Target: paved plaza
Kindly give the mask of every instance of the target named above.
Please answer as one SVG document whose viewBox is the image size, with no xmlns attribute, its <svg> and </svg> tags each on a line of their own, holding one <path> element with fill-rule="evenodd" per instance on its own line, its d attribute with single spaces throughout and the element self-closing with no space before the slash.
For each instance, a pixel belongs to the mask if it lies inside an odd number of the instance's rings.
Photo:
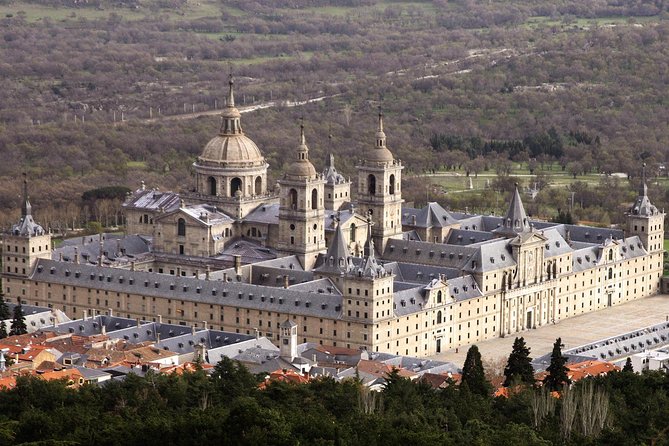
<svg viewBox="0 0 669 446">
<path fill-rule="evenodd" d="M 536 358 L 551 352 L 554 341 L 557 337 L 561 337 L 564 345 L 563 351 L 585 344 L 659 323 L 668 320 L 669 314 L 669 295 L 657 295 L 563 320 L 556 324 L 523 331 L 500 338 L 484 341 L 477 344 L 484 360 L 491 360 L 495 361 L 508 356 L 512 349 L 512 345 L 516 336 L 523 336 L 527 344 L 531 349 L 531 357 Z M 460 347 L 457 352 L 453 349 L 441 354 L 430 357 L 436 359 L 450 361 L 461 367 L 463 365 L 468 347 Z"/>
</svg>

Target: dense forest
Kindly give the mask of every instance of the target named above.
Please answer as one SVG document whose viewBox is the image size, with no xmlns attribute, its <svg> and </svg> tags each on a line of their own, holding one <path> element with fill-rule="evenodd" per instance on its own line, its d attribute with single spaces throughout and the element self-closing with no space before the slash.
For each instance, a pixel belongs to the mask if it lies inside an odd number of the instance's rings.
<svg viewBox="0 0 669 446">
<path fill-rule="evenodd" d="M 575 174 L 625 172 L 637 182 L 642 162 L 647 162 L 649 177 L 657 176 L 667 160 L 669 141 L 669 93 L 667 74 L 669 55 L 669 5 L 662 1 L 463 1 L 319 0 L 269 1 L 205 0 L 201 3 L 161 0 L 131 1 L 112 6 L 100 1 L 44 0 L 1 0 L 0 5 L 0 75 L 4 80 L 0 95 L 0 201 L 3 227 L 15 218 L 19 203 L 18 172 L 27 171 L 32 179 L 32 198 L 40 220 L 53 227 L 65 227 L 74 220 L 101 219 L 101 212 L 79 199 L 83 192 L 102 186 L 138 187 L 141 179 L 149 186 L 177 190 L 190 187 L 190 165 L 208 139 L 217 133 L 218 119 L 215 115 L 190 116 L 186 114 L 213 111 L 222 106 L 228 72 L 235 74 L 238 106 L 262 105 L 267 107 L 243 115 L 244 129 L 265 152 L 275 177 L 280 174 L 287 152 L 298 144 L 298 118 L 306 116 L 307 138 L 316 168 L 322 167 L 327 151 L 335 152 L 339 169 L 354 178 L 357 155 L 373 144 L 377 108 L 384 109 L 390 149 L 407 165 L 405 197 L 420 204 L 426 199 L 422 180 L 409 177 L 437 169 L 464 168 L 473 173 L 488 169 L 505 176 L 509 162 L 531 163 L 537 175 L 551 166 Z M 616 222 L 621 202 L 631 200 L 631 185 L 623 179 L 616 204 L 601 206 L 606 193 L 594 200 L 600 209 L 581 215 L 584 219 Z M 540 198 L 553 213 L 562 192 L 546 190 Z M 613 180 L 604 178 L 598 187 L 589 186 L 588 197 L 607 190 Z M 651 191 L 659 208 L 669 202 L 663 190 Z M 439 197 L 448 207 L 464 209 L 462 200 Z M 326 99 L 296 107 L 290 103 L 321 97 Z M 492 207 L 489 202 L 467 205 L 481 211 Z M 548 212 L 538 203 L 536 213 Z M 185 119 L 164 119 L 180 115 Z"/>
<path fill-rule="evenodd" d="M 509 397 L 493 397 L 466 383 L 435 390 L 424 383 L 411 381 L 394 372 L 390 374 L 383 392 L 369 391 L 354 378 L 340 383 L 326 377 L 300 385 L 273 381 L 263 390 L 258 389 L 258 380 L 240 364 L 224 359 L 209 377 L 202 370 L 181 375 L 158 375 L 150 373 L 144 378 L 131 374 L 123 381 L 108 381 L 103 387 L 85 386 L 78 389 L 67 388 L 66 383 L 27 377 L 19 378 L 15 388 L 0 392 L 0 444 L 91 445 L 201 445 L 205 444 L 258 445 L 407 445 L 609 445 L 668 444 L 669 418 L 669 378 L 662 372 L 638 374 L 627 371 L 610 373 L 604 377 L 588 378 L 562 390 L 559 398 L 538 387 L 516 387 Z"/>
</svg>

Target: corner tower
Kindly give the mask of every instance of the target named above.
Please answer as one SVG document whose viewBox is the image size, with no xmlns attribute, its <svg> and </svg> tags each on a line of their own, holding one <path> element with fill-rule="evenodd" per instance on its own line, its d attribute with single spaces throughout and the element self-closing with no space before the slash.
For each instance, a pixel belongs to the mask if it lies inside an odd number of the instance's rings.
<svg viewBox="0 0 669 446">
<path fill-rule="evenodd" d="M 27 277 L 31 272 L 37 260 L 41 258 L 46 259 L 51 259 L 51 235 L 41 226 L 34 221 L 28 195 L 28 185 L 27 178 L 24 178 L 23 187 L 23 194 L 22 215 L 18 223 L 13 225 L 10 232 L 3 235 L 3 267 L 2 276 L 7 278 L 12 277 Z"/>
<path fill-rule="evenodd" d="M 244 134 L 241 124 L 241 114 L 235 106 L 233 87 L 234 83 L 231 75 L 229 82 L 229 88 L 226 106 L 221 114 L 222 122 L 219 134 L 209 141 L 193 166 L 195 173 L 195 190 L 185 196 L 189 202 L 215 205 L 234 218 L 242 218 L 268 198 L 267 171 L 268 165 L 256 144 Z"/>
<path fill-rule="evenodd" d="M 350 189 L 351 181 L 347 179 L 336 170 L 334 163 L 334 156 L 331 152 L 326 160 L 326 166 L 323 172 L 323 175 L 326 181 L 325 188 L 325 209 L 330 210 L 337 211 L 342 209 L 347 202 L 350 202 Z"/>
<path fill-rule="evenodd" d="M 280 251 L 297 256 L 305 269 L 311 269 L 314 265 L 319 254 L 325 250 L 324 224 L 324 189 L 325 181 L 321 175 L 317 174 L 315 168 L 309 160 L 303 125 L 300 125 L 300 144 L 295 152 L 295 159 L 288 167 L 283 177 L 278 181 L 280 188 L 279 237 L 277 247 Z"/>
<path fill-rule="evenodd" d="M 647 194 L 647 187 L 645 175 L 645 170 L 646 166 L 644 163 L 642 178 L 637 197 L 633 205 L 626 214 L 627 226 L 627 234 L 633 236 L 638 236 L 645 248 L 650 253 L 663 253 L 664 222 L 665 214 L 661 212 L 651 203 Z M 660 254 L 660 261 L 663 259 Z"/>
<path fill-rule="evenodd" d="M 401 172 L 403 167 L 400 161 L 394 159 L 392 154 L 386 145 L 386 137 L 383 126 L 383 116 L 380 112 L 379 116 L 375 147 L 364 154 L 363 158 L 358 167 L 358 205 L 361 209 L 370 214 L 377 223 L 372 230 L 372 238 L 382 253 L 388 239 L 402 232 L 401 219 L 401 208 L 403 201 L 401 194 Z"/>
</svg>

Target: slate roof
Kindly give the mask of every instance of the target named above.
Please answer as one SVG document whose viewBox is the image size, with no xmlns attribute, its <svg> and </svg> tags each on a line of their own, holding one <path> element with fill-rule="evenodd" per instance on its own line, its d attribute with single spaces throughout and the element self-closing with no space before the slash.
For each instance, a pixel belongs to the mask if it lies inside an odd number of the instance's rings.
<svg viewBox="0 0 669 446">
<path fill-rule="evenodd" d="M 431 202 L 421 209 L 405 208 L 402 209 L 402 225 L 425 228 L 450 226 L 458 224 L 458 220 L 436 202 Z"/>
<path fill-rule="evenodd" d="M 259 206 L 246 215 L 242 221 L 247 222 L 259 223 L 264 224 L 274 224 L 278 225 L 279 214 L 279 210 L 280 206 L 279 203 L 272 203 L 268 204 L 263 204 Z"/>
<path fill-rule="evenodd" d="M 30 279 L 37 282 L 48 281 L 52 283 L 93 288 L 114 292 L 135 293 L 150 297 L 154 296 L 212 304 L 220 304 L 243 308 L 251 308 L 300 315 L 334 318 L 340 318 L 341 312 L 342 296 L 300 292 L 301 291 L 236 282 L 224 282 L 216 280 L 204 280 L 193 277 L 181 277 L 137 271 L 130 271 L 107 267 L 101 267 L 86 265 L 76 265 L 44 259 L 39 259 Z"/>
<path fill-rule="evenodd" d="M 452 229 L 449 233 L 446 242 L 448 244 L 457 245 L 461 245 L 461 246 L 473 244 L 493 239 L 495 238 L 494 234 L 489 232 L 469 230 L 456 229 Z"/>
<path fill-rule="evenodd" d="M 326 181 L 326 184 L 330 185 L 334 185 L 343 184 L 347 182 L 343 175 L 338 173 L 334 165 L 334 156 L 331 152 L 326 159 L 326 164 L 323 172 L 323 176 Z"/>
<path fill-rule="evenodd" d="M 180 198 L 178 194 L 171 192 L 161 192 L 155 189 L 138 189 L 123 205 L 122 207 L 140 210 L 171 212 L 178 209 L 180 205 Z"/>
<path fill-rule="evenodd" d="M 110 261 L 124 260 L 129 261 L 147 254 L 151 253 L 151 242 L 148 238 L 138 235 L 102 234 L 102 250 L 104 258 Z M 88 262 L 92 264 L 97 264 L 100 253 L 100 234 L 87 236 L 77 237 L 65 240 L 59 247 L 53 250 L 52 255 L 52 259 L 59 259 L 61 254 L 64 262 L 74 262 L 75 254 L 79 254 L 79 262 L 84 263 Z"/>
</svg>

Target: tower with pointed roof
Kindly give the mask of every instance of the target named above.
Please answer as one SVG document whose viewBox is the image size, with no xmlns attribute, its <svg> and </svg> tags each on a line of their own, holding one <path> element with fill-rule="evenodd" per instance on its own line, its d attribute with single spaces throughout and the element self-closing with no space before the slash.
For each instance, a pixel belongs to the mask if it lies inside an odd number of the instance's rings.
<svg viewBox="0 0 669 446">
<path fill-rule="evenodd" d="M 350 190 L 351 182 L 336 170 L 334 163 L 334 156 L 331 152 L 326 159 L 326 165 L 323 174 L 326 181 L 325 186 L 325 201 L 324 199 L 325 209 L 336 211 L 341 209 L 346 203 L 350 201 Z"/>
<path fill-rule="evenodd" d="M 309 159 L 309 150 L 305 140 L 304 126 L 300 125 L 300 144 L 294 152 L 294 158 L 289 164 L 282 178 L 278 181 L 280 188 L 279 231 L 277 247 L 279 251 L 297 256 L 305 269 L 311 269 L 317 260 L 318 254 L 325 251 L 324 220 L 324 189 L 325 181 L 322 175 L 318 174 Z"/>
<path fill-rule="evenodd" d="M 628 235 L 639 237 L 645 248 L 649 253 L 663 253 L 664 221 L 665 216 L 664 212 L 658 211 L 657 207 L 652 204 L 648 196 L 648 191 L 645 172 L 646 166 L 644 163 L 642 173 L 642 178 L 637 197 L 633 205 L 628 211 L 626 215 Z"/>
<path fill-rule="evenodd" d="M 234 81 L 230 75 L 227 103 L 221 114 L 222 122 L 218 135 L 208 142 L 194 164 L 195 188 L 192 192 L 184 195 L 189 203 L 215 205 L 234 218 L 243 218 L 252 210 L 267 200 L 270 195 L 267 183 L 267 172 L 268 164 L 256 144 L 244 134 L 241 123 L 241 114 L 235 105 L 234 94 Z"/>
<path fill-rule="evenodd" d="M 402 163 L 394 158 L 386 144 L 386 136 L 384 131 L 383 114 L 379 113 L 375 146 L 364 153 L 363 158 L 358 167 L 358 191 L 357 195 L 358 205 L 363 211 L 371 214 L 376 223 L 373 229 L 372 234 L 376 247 L 382 252 L 389 238 L 402 233 L 401 218 L 401 209 L 403 201 L 401 194 L 401 172 L 403 168 Z"/>
<path fill-rule="evenodd" d="M 528 232 L 531 227 L 530 222 L 525 211 L 518 188 L 518 184 L 516 182 L 509 207 L 505 216 L 500 226 L 496 229 L 493 232 L 499 236 L 504 237 L 514 237 L 521 233 Z"/>
<path fill-rule="evenodd" d="M 374 325 L 387 320 L 391 320 L 394 316 L 394 300 L 393 296 L 394 284 L 394 275 L 377 262 L 374 245 L 374 239 L 372 235 L 371 224 L 368 224 L 368 234 L 363 257 L 354 260 L 343 275 L 343 283 L 342 290 L 344 295 L 343 304 L 344 318 L 354 322 L 366 324 L 365 327 L 369 327 L 367 334 L 363 333 L 363 340 L 367 335 L 371 345 L 374 333 Z"/>
<path fill-rule="evenodd" d="M 20 220 L 12 226 L 11 230 L 3 236 L 3 268 L 2 275 L 6 278 L 19 276 L 24 278 L 30 274 L 35 263 L 39 259 L 51 259 L 51 235 L 43 227 L 36 223 L 32 215 L 32 207 L 29 200 L 27 178 L 24 177 L 23 186 L 22 214 Z"/>
<path fill-rule="evenodd" d="M 333 276 L 337 277 L 348 272 L 352 267 L 352 262 L 350 250 L 347 246 L 346 238 L 343 232 L 340 220 L 337 216 L 334 237 L 330 241 L 323 261 L 314 271 L 317 275 L 324 276 Z"/>
</svg>

